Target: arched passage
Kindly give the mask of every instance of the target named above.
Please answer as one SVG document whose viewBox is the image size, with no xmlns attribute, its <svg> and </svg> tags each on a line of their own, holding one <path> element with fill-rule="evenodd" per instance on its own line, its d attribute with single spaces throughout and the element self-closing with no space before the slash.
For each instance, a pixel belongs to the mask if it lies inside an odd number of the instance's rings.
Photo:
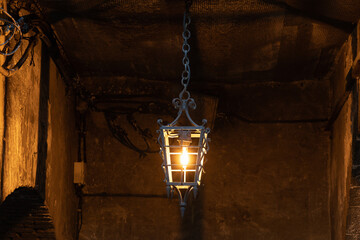
<svg viewBox="0 0 360 240">
<path fill-rule="evenodd" d="M 53 223 L 48 210 L 39 194 L 35 189 L 26 187 L 20 187 L 10 194 L 0 206 L 0 239 L 51 239 L 55 239 L 55 235 Z"/>
</svg>

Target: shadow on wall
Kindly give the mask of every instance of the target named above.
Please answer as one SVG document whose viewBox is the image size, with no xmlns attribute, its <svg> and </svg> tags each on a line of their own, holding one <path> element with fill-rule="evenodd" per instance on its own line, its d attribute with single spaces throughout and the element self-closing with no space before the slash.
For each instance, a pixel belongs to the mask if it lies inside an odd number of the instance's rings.
<svg viewBox="0 0 360 240">
<path fill-rule="evenodd" d="M 50 58 L 46 47 L 42 47 L 41 58 L 41 70 L 40 85 L 39 108 L 39 112 L 38 135 L 38 145 L 36 181 L 36 186 L 38 186 L 39 192 L 42 197 L 45 198 L 45 193 L 46 171 L 47 148 L 48 126 L 48 110 L 49 92 L 50 70 Z"/>
<path fill-rule="evenodd" d="M 0 239 L 36 239 L 43 238 L 55 240 L 55 233 L 53 223 L 48 210 L 38 192 L 38 191 L 32 188 L 20 187 L 10 194 L 0 206 Z"/>
</svg>

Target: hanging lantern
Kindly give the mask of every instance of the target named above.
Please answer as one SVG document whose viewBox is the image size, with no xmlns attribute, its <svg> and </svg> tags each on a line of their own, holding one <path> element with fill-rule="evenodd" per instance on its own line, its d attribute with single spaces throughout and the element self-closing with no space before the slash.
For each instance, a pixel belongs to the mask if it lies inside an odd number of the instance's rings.
<svg viewBox="0 0 360 240">
<path fill-rule="evenodd" d="M 208 136 L 210 129 L 205 127 L 207 122 L 204 118 L 201 125 L 196 124 L 189 115 L 189 108 L 196 109 L 196 104 L 187 89 L 190 79 L 190 70 L 189 59 L 187 55 L 190 50 L 190 46 L 187 41 L 190 37 L 190 32 L 188 29 L 191 19 L 188 11 L 191 3 L 186 2 L 186 10 L 184 14 L 184 31 L 182 35 L 184 39 L 184 43 L 182 49 L 184 53 L 183 63 L 185 68 L 182 74 L 182 78 L 181 83 L 184 88 L 180 93 L 178 98 L 173 99 L 172 103 L 177 110 L 178 108 L 178 114 L 174 121 L 164 126 L 161 119 L 157 120 L 160 126 L 158 141 L 160 145 L 160 154 L 163 160 L 162 166 L 165 176 L 166 188 L 168 197 L 173 196 L 174 191 L 177 191 L 180 201 L 181 216 L 183 216 L 186 208 L 186 203 L 191 191 L 196 197 L 204 169 L 205 154 L 209 151 Z M 178 121 L 184 113 L 188 122 L 188 126 L 180 126 Z"/>
</svg>

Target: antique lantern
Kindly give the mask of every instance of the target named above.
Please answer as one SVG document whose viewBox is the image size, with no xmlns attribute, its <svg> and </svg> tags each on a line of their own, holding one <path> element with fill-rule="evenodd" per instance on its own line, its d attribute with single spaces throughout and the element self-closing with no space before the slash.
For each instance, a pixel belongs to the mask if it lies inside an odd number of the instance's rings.
<svg viewBox="0 0 360 240">
<path fill-rule="evenodd" d="M 165 176 L 166 188 L 168 197 L 173 195 L 174 191 L 178 193 L 180 201 L 181 216 L 183 216 L 186 208 L 186 203 L 191 191 L 196 197 L 203 173 L 205 156 L 209 149 L 208 140 L 208 136 L 210 129 L 205 127 L 207 122 L 204 118 L 201 125 L 196 124 L 189 115 L 189 108 L 196 109 L 196 104 L 187 89 L 190 79 L 190 63 L 187 55 L 190 50 L 190 46 L 187 41 L 190 37 L 190 32 L 188 29 L 191 19 L 190 20 L 189 8 L 192 2 L 186 1 L 186 10 L 184 14 L 184 30 L 183 35 L 184 41 L 182 49 L 184 53 L 183 63 L 185 68 L 182 74 L 181 82 L 183 89 L 180 93 L 178 98 L 173 99 L 172 103 L 177 110 L 178 108 L 178 114 L 174 121 L 164 126 L 161 119 L 157 120 L 160 126 L 158 141 L 160 145 L 160 154 L 163 160 L 162 166 Z M 182 115 L 186 118 L 188 125 L 184 126 L 179 126 L 179 120 Z"/>
</svg>

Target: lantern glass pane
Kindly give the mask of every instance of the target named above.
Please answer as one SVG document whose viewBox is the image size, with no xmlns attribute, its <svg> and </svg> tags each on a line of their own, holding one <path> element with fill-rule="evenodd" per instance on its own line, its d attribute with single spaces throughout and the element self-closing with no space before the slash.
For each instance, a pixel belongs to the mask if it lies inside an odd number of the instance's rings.
<svg viewBox="0 0 360 240">
<path fill-rule="evenodd" d="M 206 133 L 204 127 L 161 127 L 161 134 L 163 138 L 162 146 L 163 151 L 162 156 L 164 160 L 163 164 L 166 177 L 167 185 L 180 186 L 180 188 L 187 188 L 190 186 L 200 185 L 201 174 L 204 161 L 204 156 L 206 153 Z M 185 130 L 188 137 L 185 141 L 183 138 Z"/>
</svg>

